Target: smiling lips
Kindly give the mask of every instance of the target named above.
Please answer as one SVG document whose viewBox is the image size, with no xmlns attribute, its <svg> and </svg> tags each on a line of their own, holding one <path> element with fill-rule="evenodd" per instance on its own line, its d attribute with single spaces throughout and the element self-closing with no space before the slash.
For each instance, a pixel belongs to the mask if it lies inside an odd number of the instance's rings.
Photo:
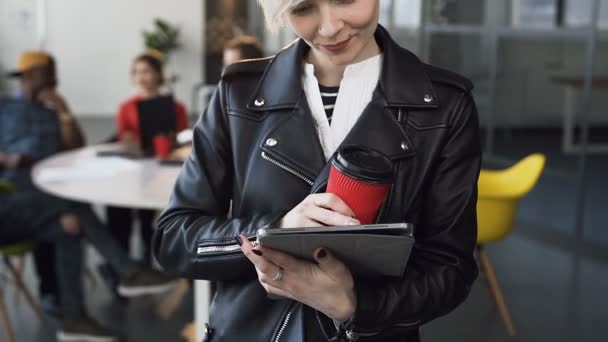
<svg viewBox="0 0 608 342">
<path fill-rule="evenodd" d="M 337 53 L 342 51 L 346 49 L 346 48 L 349 44 L 353 36 L 349 36 L 347 39 L 337 44 L 331 45 L 319 45 L 323 48 L 328 51 L 333 53 Z"/>
</svg>

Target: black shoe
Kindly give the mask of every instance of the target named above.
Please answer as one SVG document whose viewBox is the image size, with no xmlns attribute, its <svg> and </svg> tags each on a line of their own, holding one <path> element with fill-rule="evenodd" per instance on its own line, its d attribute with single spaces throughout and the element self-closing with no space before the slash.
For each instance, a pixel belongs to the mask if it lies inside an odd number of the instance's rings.
<svg viewBox="0 0 608 342">
<path fill-rule="evenodd" d="M 119 294 L 117 290 L 118 284 L 119 286 L 120 277 L 117 271 L 113 267 L 106 263 L 107 264 L 101 264 L 97 266 L 100 275 L 103 281 L 114 296 L 116 300 L 124 303 L 127 299 Z"/>
<path fill-rule="evenodd" d="M 163 273 L 153 270 L 141 270 L 132 273 L 123 277 L 122 277 L 117 289 L 120 295 L 126 297 L 133 297 L 163 293 L 174 287 L 177 280 Z"/>
<path fill-rule="evenodd" d="M 61 318 L 62 312 L 60 304 L 56 295 L 52 294 L 42 294 L 39 300 L 42 311 L 48 315 L 55 318 Z"/>
<path fill-rule="evenodd" d="M 117 338 L 115 334 L 103 327 L 97 322 L 90 318 L 86 317 L 78 320 L 64 320 L 62 326 L 57 333 L 57 338 L 58 342 L 116 342 Z"/>
</svg>

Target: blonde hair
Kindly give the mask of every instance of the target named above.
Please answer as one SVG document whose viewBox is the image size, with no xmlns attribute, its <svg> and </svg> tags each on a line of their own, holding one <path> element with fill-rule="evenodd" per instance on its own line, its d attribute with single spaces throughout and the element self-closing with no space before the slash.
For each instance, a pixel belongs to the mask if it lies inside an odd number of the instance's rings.
<svg viewBox="0 0 608 342">
<path fill-rule="evenodd" d="M 266 25 L 269 31 L 273 32 L 277 32 L 281 28 L 286 26 L 288 11 L 295 6 L 305 0 L 258 0 L 258 2 L 262 8 L 265 16 Z"/>
</svg>

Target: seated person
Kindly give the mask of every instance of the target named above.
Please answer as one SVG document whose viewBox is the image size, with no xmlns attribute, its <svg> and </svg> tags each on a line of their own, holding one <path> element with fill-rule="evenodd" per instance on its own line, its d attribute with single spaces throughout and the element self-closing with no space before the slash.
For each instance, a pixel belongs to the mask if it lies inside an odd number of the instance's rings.
<svg viewBox="0 0 608 342">
<path fill-rule="evenodd" d="M 261 45 L 255 37 L 246 35 L 242 35 L 234 38 L 227 42 L 223 51 L 223 63 L 224 67 L 242 60 L 260 58 L 265 57 Z"/>
<path fill-rule="evenodd" d="M 41 308 L 46 313 L 52 316 L 59 317 L 61 314 L 60 299 L 56 273 L 55 252 L 55 244 L 51 242 L 42 241 L 35 246 L 33 251 L 35 270 L 39 280 L 39 295 Z M 64 98 L 57 90 L 58 83 L 56 63 L 53 57 L 49 55 L 49 62 L 46 72 L 41 75 L 47 79 L 45 82 L 49 85 L 37 95 L 39 101 L 50 108 L 60 109 L 64 113 L 71 113 L 68 105 Z M 64 148 L 69 149 L 78 148 L 84 146 L 85 140 L 77 120 L 70 116 L 64 117 L 64 122 L 60 126 L 61 136 Z"/>
<path fill-rule="evenodd" d="M 135 58 L 132 64 L 131 73 L 132 81 L 136 88 L 136 94 L 121 104 L 117 113 L 116 120 L 119 141 L 129 145 L 136 145 L 139 149 L 141 146 L 141 136 L 137 101 L 154 98 L 163 95 L 162 89 L 165 82 L 163 74 L 163 57 L 161 53 L 155 50 L 149 50 Z M 143 262 L 149 265 L 151 261 L 151 254 L 149 249 L 152 233 L 155 210 L 134 209 L 109 206 L 106 210 L 107 223 L 111 231 L 112 236 L 118 241 L 124 251 L 130 251 L 129 244 L 133 228 L 133 215 L 135 214 L 139 221 L 143 244 Z M 187 112 L 184 105 L 176 100 L 175 105 L 177 133 L 188 128 Z M 116 278 L 114 270 L 107 267 L 103 268 L 105 274 L 111 278 Z"/>
<path fill-rule="evenodd" d="M 22 99 L 0 98 L 0 177 L 16 185 L 17 191 L 13 193 L 0 193 L 0 245 L 16 243 L 27 240 L 55 242 L 56 248 L 57 273 L 62 304 L 62 322 L 58 335 L 58 341 L 115 341 L 115 336 L 87 315 L 84 305 L 83 290 L 81 284 L 81 237 L 86 238 L 109 263 L 119 272 L 121 279 L 119 290 L 123 296 L 130 297 L 163 292 L 171 288 L 173 280 L 159 272 L 143 269 L 128 257 L 111 237 L 104 226 L 87 205 L 61 199 L 41 192 L 34 187 L 30 177 L 30 167 L 36 161 L 65 149 L 64 143 L 67 135 L 62 134 L 73 122 L 73 118 L 58 97 L 45 97 L 49 92 L 49 74 L 50 56 L 44 52 L 32 51 L 21 54 L 17 71 L 11 74 L 20 80 Z"/>
</svg>

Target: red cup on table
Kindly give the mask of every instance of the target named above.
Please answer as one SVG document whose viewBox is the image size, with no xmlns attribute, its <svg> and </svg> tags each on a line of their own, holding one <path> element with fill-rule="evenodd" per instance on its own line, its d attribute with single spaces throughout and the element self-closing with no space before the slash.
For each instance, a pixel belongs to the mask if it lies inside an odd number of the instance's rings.
<svg viewBox="0 0 608 342">
<path fill-rule="evenodd" d="M 165 159 L 169 156 L 172 149 L 173 141 L 170 135 L 154 135 L 153 141 L 155 156 L 159 159 Z"/>
<path fill-rule="evenodd" d="M 354 211 L 355 217 L 363 224 L 370 224 L 375 223 L 377 215 L 389 192 L 394 180 L 393 163 L 387 156 L 380 152 L 367 147 L 352 145 L 340 148 L 332 161 L 327 188 L 327 192 L 337 195 Z"/>
</svg>

